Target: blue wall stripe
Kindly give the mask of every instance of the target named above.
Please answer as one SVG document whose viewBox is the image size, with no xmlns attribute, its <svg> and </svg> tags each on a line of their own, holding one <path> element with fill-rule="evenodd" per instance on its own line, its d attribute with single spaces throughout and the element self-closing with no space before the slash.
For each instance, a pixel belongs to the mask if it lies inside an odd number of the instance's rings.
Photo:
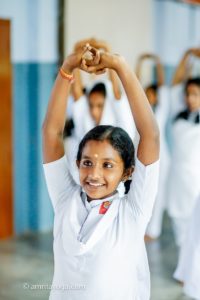
<svg viewBox="0 0 200 300">
<path fill-rule="evenodd" d="M 44 180 L 42 168 L 41 137 L 41 127 L 53 82 L 57 68 L 55 64 L 20 63 L 13 66 L 13 136 L 14 176 L 14 221 L 16 235 L 28 231 L 32 231 L 51 230 L 53 221 L 53 214 L 46 187 Z"/>
<path fill-rule="evenodd" d="M 44 119 L 48 104 L 49 98 L 53 83 L 57 74 L 58 69 L 56 64 L 43 64 L 39 66 L 39 91 L 40 89 L 39 98 L 38 112 L 39 136 L 39 153 L 38 160 L 39 168 L 38 166 L 39 189 L 39 200 L 40 200 L 39 204 L 38 221 L 40 225 L 40 230 L 48 230 L 51 223 L 52 226 L 53 212 L 51 204 L 48 195 L 44 178 L 42 166 L 42 139 L 41 132 L 42 124 Z"/>
<path fill-rule="evenodd" d="M 28 155 L 28 174 L 29 178 L 28 182 L 29 198 L 28 200 L 29 206 L 28 205 L 29 227 L 30 229 L 35 230 L 39 229 L 38 218 L 39 201 L 38 192 L 39 187 L 38 184 L 38 176 L 37 176 L 39 148 L 38 147 L 38 134 L 39 136 L 38 127 L 38 109 L 39 95 L 38 84 L 39 86 L 38 77 L 38 65 L 33 63 L 28 65 L 27 83 L 28 89 L 28 99 L 27 97 L 28 105 L 28 117 L 29 121 L 28 126 L 28 130 L 29 138 L 27 147 Z"/>
<path fill-rule="evenodd" d="M 28 91 L 26 82 L 27 78 L 27 65 L 22 65 L 18 64 L 13 66 L 13 140 L 14 176 L 14 203 L 15 231 L 18 233 L 28 229 L 28 179 L 28 154 L 27 150 L 28 140 L 28 100 L 27 102 L 28 95 Z"/>
</svg>

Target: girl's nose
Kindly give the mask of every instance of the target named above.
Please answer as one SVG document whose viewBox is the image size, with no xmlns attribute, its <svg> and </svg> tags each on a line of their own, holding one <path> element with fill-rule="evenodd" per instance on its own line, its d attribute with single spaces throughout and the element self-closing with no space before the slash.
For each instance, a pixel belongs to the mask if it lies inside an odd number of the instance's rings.
<svg viewBox="0 0 200 300">
<path fill-rule="evenodd" d="M 101 176 L 101 170 L 98 166 L 94 166 L 94 167 L 90 169 L 90 173 L 89 173 L 88 177 L 93 180 L 98 180 Z"/>
</svg>

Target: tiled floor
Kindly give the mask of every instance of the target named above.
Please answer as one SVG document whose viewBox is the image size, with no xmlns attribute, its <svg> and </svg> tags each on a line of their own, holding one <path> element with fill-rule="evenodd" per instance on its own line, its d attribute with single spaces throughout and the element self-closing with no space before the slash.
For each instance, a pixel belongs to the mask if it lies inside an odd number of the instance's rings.
<svg viewBox="0 0 200 300">
<path fill-rule="evenodd" d="M 0 242 L 0 300 L 30 300 L 34 299 L 43 300 L 48 299 L 49 291 L 49 286 L 51 283 L 53 272 L 52 238 L 52 233 L 35 235 L 35 234 L 26 235 L 22 237 L 10 240 Z M 172 278 L 172 274 L 176 265 L 177 257 L 177 250 L 174 244 L 169 221 L 166 217 L 162 238 L 158 241 L 149 243 L 147 246 L 151 271 L 152 287 L 152 293 L 151 300 L 187 300 L 189 299 L 182 294 L 182 289 Z"/>
</svg>

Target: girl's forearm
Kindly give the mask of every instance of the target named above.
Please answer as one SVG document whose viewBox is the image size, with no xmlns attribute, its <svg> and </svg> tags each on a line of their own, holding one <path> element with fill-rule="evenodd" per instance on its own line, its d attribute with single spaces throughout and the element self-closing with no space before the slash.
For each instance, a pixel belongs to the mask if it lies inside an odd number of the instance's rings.
<svg viewBox="0 0 200 300">
<path fill-rule="evenodd" d="M 79 100 L 83 94 L 83 84 L 81 75 L 81 71 L 79 69 L 75 69 L 74 72 L 74 81 L 72 85 L 72 93 L 74 100 L 75 101 Z"/>
<path fill-rule="evenodd" d="M 119 83 L 119 80 L 117 75 L 115 71 L 111 69 L 109 69 L 109 77 L 112 84 L 113 92 L 116 100 L 122 99 L 121 98 L 121 91 Z"/>
<path fill-rule="evenodd" d="M 46 115 L 43 125 L 43 130 L 50 132 L 53 134 L 57 134 L 61 135 L 63 132 L 66 116 L 67 100 L 69 95 L 71 84 L 72 83 L 68 80 L 63 78 L 59 72 L 58 74 L 53 87 L 50 98 Z M 72 74 L 72 70 L 64 65 L 63 66 L 64 71 L 68 74 Z"/>
<path fill-rule="evenodd" d="M 149 103 L 143 90 L 136 76 L 128 65 L 122 57 L 116 57 L 115 67 L 115 71 L 116 71 L 122 83 L 128 98 L 130 106 L 136 126 L 141 138 L 144 136 L 153 137 L 159 134 L 158 126 L 151 108 Z"/>
</svg>

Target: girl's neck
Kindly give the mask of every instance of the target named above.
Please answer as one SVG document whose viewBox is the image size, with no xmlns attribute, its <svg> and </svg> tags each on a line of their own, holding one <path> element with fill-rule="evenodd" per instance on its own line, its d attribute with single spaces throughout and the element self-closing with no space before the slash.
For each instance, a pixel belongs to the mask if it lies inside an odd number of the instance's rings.
<svg viewBox="0 0 200 300">
<path fill-rule="evenodd" d="M 95 199 L 91 198 L 87 195 L 87 201 L 90 202 L 96 200 L 103 200 L 109 198 L 113 196 L 117 193 L 117 190 L 114 191 L 114 192 L 101 198 L 99 198 Z"/>
</svg>

